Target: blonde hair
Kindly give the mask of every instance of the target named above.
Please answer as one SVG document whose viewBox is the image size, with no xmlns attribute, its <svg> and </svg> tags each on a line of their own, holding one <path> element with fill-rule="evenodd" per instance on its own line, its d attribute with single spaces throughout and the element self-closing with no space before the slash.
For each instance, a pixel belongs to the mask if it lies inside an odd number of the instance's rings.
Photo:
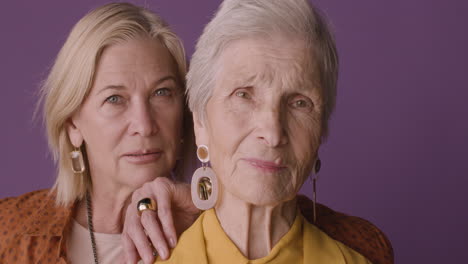
<svg viewBox="0 0 468 264">
<path fill-rule="evenodd" d="M 39 106 L 43 106 L 43 113 L 47 134 L 48 142 L 55 162 L 57 166 L 57 176 L 56 181 L 51 191 L 56 191 L 56 201 L 58 205 L 68 205 L 82 198 L 91 185 L 90 175 L 86 172 L 80 177 L 74 175 L 71 169 L 71 162 L 69 154 L 74 148 L 69 139 L 65 124 L 80 107 L 87 96 L 92 86 L 97 64 L 103 51 L 107 46 L 124 41 L 141 37 L 148 37 L 159 40 L 168 50 L 177 64 L 181 85 L 185 87 L 184 78 L 186 71 L 186 62 L 184 49 L 181 40 L 171 31 L 166 23 L 158 16 L 149 10 L 127 3 L 112 3 L 97 8 L 86 15 L 74 26 L 67 39 L 60 51 L 50 72 L 41 89 L 41 98 Z M 81 148 L 86 162 L 86 151 L 83 145 Z"/>
<path fill-rule="evenodd" d="M 207 25 L 198 41 L 190 63 L 190 67 L 187 77 L 187 90 L 190 110 L 198 113 L 199 120 L 204 120 L 206 104 L 211 96 L 214 86 L 217 70 L 217 61 L 223 51 L 231 41 L 254 36 L 262 36 L 267 37 L 277 33 L 284 34 L 288 36 L 297 36 L 306 41 L 307 45 L 314 54 L 309 54 L 310 58 L 316 58 L 324 106 L 322 120 L 323 131 L 322 136 L 326 137 L 328 130 L 328 121 L 334 108 L 336 99 L 336 89 L 338 74 L 338 56 L 334 39 L 323 17 L 318 10 L 306 0 L 225 0 L 221 5 L 215 16 Z"/>
</svg>

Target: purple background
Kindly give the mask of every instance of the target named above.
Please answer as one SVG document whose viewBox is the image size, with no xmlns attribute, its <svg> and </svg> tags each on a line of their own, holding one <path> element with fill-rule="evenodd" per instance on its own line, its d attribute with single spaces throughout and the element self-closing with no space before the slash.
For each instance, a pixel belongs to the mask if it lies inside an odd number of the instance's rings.
<svg viewBox="0 0 468 264">
<path fill-rule="evenodd" d="M 337 108 L 331 122 L 331 132 L 328 142 L 323 145 L 320 151 L 323 167 L 318 185 L 318 200 L 337 210 L 366 218 L 381 228 L 394 244 L 396 263 L 462 263 L 468 249 L 468 211 L 466 189 L 468 185 L 468 93 L 466 84 L 468 53 L 468 6 L 467 1 L 398 0 L 394 1 L 359 0 L 352 1 L 316 0 L 316 4 L 326 13 L 332 22 L 341 59 L 341 64 Z M 33 122 L 32 116 L 37 99 L 37 89 L 72 26 L 89 10 L 108 1 L 19 1 L 4 1 L 0 10 L 0 61 L 1 87 L 0 122 L 1 166 L 0 197 L 14 196 L 36 189 L 50 187 L 54 179 L 54 170 L 40 122 Z M 220 1 L 161 1 L 133 1 L 160 13 L 184 40 L 188 56 L 192 54 L 195 41 L 205 24 L 209 20 Z M 311 185 L 308 181 L 302 190 L 305 194 L 311 195 Z"/>
</svg>

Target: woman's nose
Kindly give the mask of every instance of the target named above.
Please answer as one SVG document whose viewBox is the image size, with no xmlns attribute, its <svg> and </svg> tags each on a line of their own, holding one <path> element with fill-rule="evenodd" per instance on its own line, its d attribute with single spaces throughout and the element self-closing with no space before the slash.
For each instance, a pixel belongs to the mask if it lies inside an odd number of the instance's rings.
<svg viewBox="0 0 468 264">
<path fill-rule="evenodd" d="M 284 145 L 288 143 L 288 139 L 286 131 L 286 123 L 284 119 L 280 110 L 274 109 L 272 110 L 262 111 L 257 121 L 258 122 L 257 137 L 270 147 L 276 147 Z"/>
<path fill-rule="evenodd" d="M 155 114 L 149 103 L 141 102 L 142 103 L 134 104 L 133 108 L 129 117 L 130 122 L 129 131 L 132 135 L 138 134 L 142 136 L 147 137 L 157 133 L 159 129 L 157 125 L 157 122 Z"/>
</svg>

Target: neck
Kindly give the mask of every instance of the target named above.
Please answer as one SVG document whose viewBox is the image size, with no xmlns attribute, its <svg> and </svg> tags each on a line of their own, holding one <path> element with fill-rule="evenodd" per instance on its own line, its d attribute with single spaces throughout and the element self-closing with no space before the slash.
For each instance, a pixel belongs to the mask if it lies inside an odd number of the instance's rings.
<svg viewBox="0 0 468 264">
<path fill-rule="evenodd" d="M 223 229 L 231 240 L 243 254 L 249 259 L 257 259 L 267 256 L 271 250 L 276 244 L 287 232 L 291 227 L 294 221 L 296 214 L 296 199 L 273 206 L 259 206 L 251 204 L 241 200 L 225 191 L 220 193 L 220 201 L 215 208 L 217 216 Z"/>
<path fill-rule="evenodd" d="M 92 216 L 94 231 L 98 233 L 117 234 L 122 233 L 126 209 L 131 200 L 132 190 L 125 188 L 119 188 L 106 183 L 97 183 L 95 180 L 93 188 L 90 192 Z M 75 220 L 81 225 L 88 228 L 86 199 L 82 199 L 77 205 L 75 213 Z"/>
</svg>

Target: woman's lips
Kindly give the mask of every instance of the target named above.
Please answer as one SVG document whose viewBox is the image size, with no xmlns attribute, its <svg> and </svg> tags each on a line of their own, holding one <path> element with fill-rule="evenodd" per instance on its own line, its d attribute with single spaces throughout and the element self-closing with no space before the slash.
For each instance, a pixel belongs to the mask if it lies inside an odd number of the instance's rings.
<svg viewBox="0 0 468 264">
<path fill-rule="evenodd" d="M 262 171 L 271 173 L 275 173 L 283 170 L 287 168 L 286 166 L 270 161 L 258 160 L 260 159 L 247 158 L 249 159 L 242 159 L 251 165 L 252 166 Z"/>
<path fill-rule="evenodd" d="M 161 151 L 140 151 L 142 152 L 138 152 L 128 153 L 123 155 L 124 158 L 131 163 L 136 164 L 142 164 L 153 163 L 155 162 L 161 157 L 162 153 Z"/>
</svg>

